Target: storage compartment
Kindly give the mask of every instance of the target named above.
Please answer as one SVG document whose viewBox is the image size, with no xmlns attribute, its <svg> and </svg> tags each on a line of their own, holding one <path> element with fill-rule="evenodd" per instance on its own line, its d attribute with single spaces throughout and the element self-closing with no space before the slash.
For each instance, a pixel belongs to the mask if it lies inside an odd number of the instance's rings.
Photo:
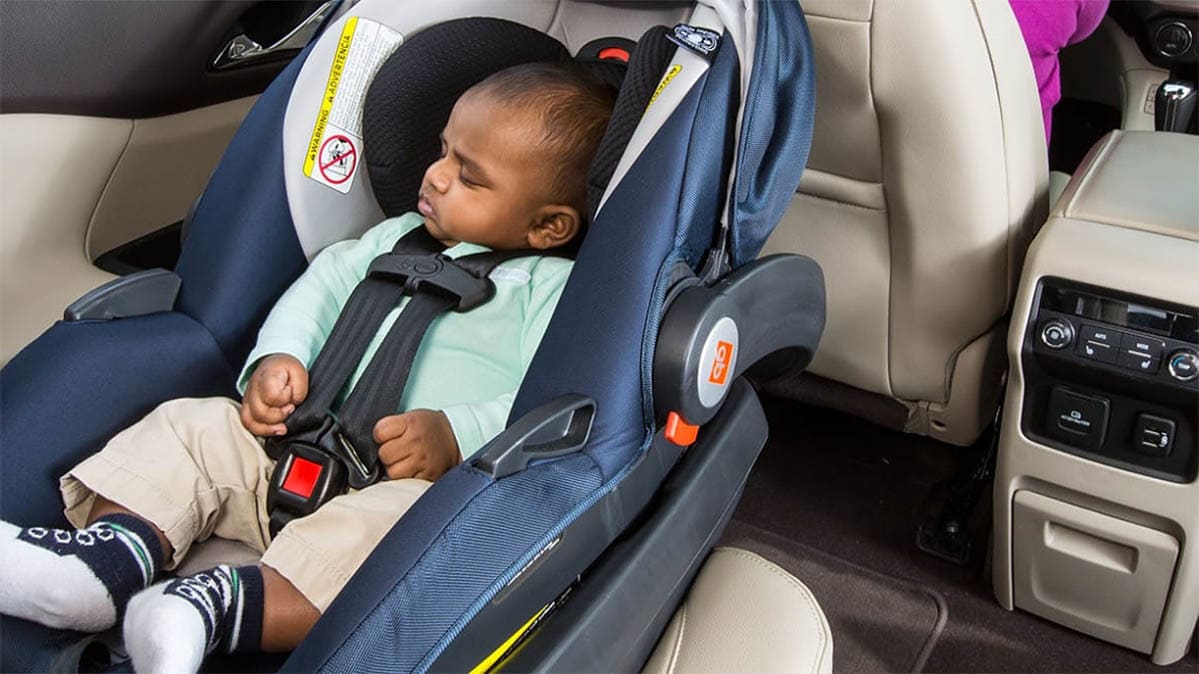
<svg viewBox="0 0 1199 674">
<path fill-rule="evenodd" d="M 1146 653 L 1152 652 L 1179 552 L 1178 540 L 1167 534 L 1025 490 L 1015 492 L 1012 515 L 1014 602 L 1017 607 L 1102 639 Z"/>
</svg>

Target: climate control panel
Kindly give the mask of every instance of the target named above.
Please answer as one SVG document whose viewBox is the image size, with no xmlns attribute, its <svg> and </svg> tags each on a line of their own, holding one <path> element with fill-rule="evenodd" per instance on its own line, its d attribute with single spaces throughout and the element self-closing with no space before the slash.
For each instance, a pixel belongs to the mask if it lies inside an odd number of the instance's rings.
<svg viewBox="0 0 1199 674">
<path fill-rule="evenodd" d="M 1179 482 L 1193 482 L 1199 469 L 1199 319 L 1199 309 L 1049 277 L 1040 283 L 1024 342 L 1022 361 L 1026 383 L 1022 429 L 1032 438 L 1056 448 L 1133 471 Z"/>
</svg>

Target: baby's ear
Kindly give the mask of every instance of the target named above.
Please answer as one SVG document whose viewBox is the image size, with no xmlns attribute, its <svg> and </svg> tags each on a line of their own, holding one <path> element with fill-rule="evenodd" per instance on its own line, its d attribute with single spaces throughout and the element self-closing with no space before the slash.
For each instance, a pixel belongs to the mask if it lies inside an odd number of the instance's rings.
<svg viewBox="0 0 1199 674">
<path fill-rule="evenodd" d="M 539 209 L 538 218 L 530 229 L 528 235 L 529 246 L 534 249 L 543 250 L 558 247 L 570 242 L 580 232 L 581 218 L 578 210 L 571 206 L 560 204 L 552 204 Z"/>
</svg>

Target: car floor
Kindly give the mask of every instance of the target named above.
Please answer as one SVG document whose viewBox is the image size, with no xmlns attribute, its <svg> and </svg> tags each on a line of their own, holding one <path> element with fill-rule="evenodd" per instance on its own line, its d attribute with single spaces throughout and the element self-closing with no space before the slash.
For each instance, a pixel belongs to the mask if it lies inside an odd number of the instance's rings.
<svg viewBox="0 0 1199 674">
<path fill-rule="evenodd" d="M 785 568 L 811 588 L 827 615 L 834 639 L 834 671 L 1019 672 L 1197 672 L 1199 667 L 1194 648 L 1180 661 L 1166 667 L 1153 666 L 1148 656 L 1094 639 L 1024 612 L 1007 612 L 995 601 L 986 564 L 986 540 L 990 516 L 989 484 L 975 518 L 974 561 L 966 568 L 931 556 L 916 548 L 916 530 L 928 514 L 935 511 L 964 450 L 923 437 L 894 432 L 845 415 L 767 398 L 763 399 L 772 433 L 746 485 L 744 496 L 720 544 L 749 548 Z"/>
</svg>

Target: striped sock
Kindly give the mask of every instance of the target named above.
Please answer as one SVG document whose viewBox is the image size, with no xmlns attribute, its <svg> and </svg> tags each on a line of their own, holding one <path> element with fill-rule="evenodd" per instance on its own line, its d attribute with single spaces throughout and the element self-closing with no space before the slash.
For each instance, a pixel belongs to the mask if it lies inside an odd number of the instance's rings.
<svg viewBox="0 0 1199 674">
<path fill-rule="evenodd" d="M 219 650 L 225 653 L 260 650 L 264 602 L 261 570 L 255 566 L 233 567 L 222 565 L 194 575 L 160 583 L 138 594 L 130 601 L 124 624 L 125 643 L 136 671 L 197 672 L 206 654 Z"/>
<path fill-rule="evenodd" d="M 132 595 L 151 584 L 163 564 L 164 553 L 152 526 L 139 518 L 122 513 L 103 517 L 84 529 L 74 530 L 33 527 L 22 529 L 6 522 L 0 522 L 0 611 L 53 627 L 89 631 L 101 631 L 114 625 Z"/>
</svg>

